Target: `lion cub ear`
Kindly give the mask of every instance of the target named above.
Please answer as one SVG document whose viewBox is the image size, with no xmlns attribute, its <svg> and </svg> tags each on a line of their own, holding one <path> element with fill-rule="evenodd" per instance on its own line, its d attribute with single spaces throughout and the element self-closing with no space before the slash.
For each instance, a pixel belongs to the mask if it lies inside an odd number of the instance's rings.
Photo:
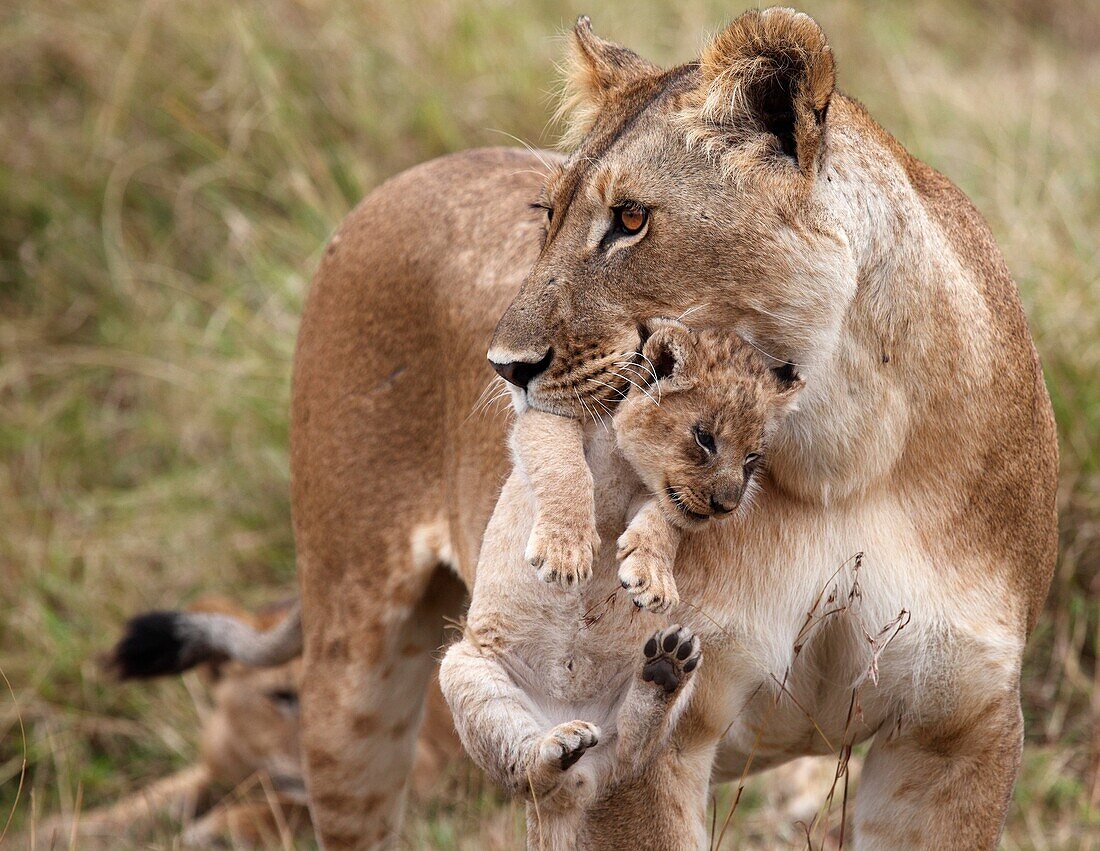
<svg viewBox="0 0 1100 851">
<path fill-rule="evenodd" d="M 692 330 L 678 320 L 659 318 L 650 320 L 646 324 L 647 338 L 642 347 L 642 354 L 645 361 L 642 366 L 647 384 L 659 383 L 663 389 L 670 391 L 685 389 L 692 385 L 687 375 L 693 357 L 696 337 Z"/>
<path fill-rule="evenodd" d="M 591 128 L 611 92 L 643 77 L 661 73 L 659 68 L 626 48 L 602 39 L 593 33 L 590 18 L 582 15 L 576 22 L 564 68 L 564 93 L 557 117 L 566 119 L 567 125 L 561 144 L 573 148 Z"/>
<path fill-rule="evenodd" d="M 754 141 L 763 143 L 773 154 L 793 160 L 806 177 L 812 177 L 817 156 L 822 143 L 828 107 L 835 87 L 835 66 L 833 54 L 820 27 L 811 17 L 790 9 L 778 7 L 745 12 L 720 33 L 703 52 L 700 62 L 701 85 L 687 100 L 682 117 L 688 122 L 690 135 L 719 146 L 741 146 Z"/>
<path fill-rule="evenodd" d="M 798 398 L 805 385 L 805 380 L 796 365 L 787 363 L 771 367 L 771 371 L 779 386 L 779 391 L 775 399 L 775 408 L 781 413 L 788 413 L 798 410 Z"/>
</svg>

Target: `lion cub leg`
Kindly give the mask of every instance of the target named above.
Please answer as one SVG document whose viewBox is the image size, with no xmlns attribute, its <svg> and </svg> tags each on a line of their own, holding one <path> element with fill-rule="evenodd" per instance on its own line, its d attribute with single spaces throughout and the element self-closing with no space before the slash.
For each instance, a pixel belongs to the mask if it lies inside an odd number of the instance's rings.
<svg viewBox="0 0 1100 851">
<path fill-rule="evenodd" d="M 454 718 L 456 729 L 469 755 L 495 781 L 511 793 L 567 806 L 567 802 L 585 798 L 593 782 L 584 775 L 569 771 L 588 750 L 597 745 L 601 733 L 597 725 L 581 720 L 568 721 L 548 729 L 532 713 L 530 700 L 495 657 L 465 639 L 449 648 L 441 664 L 440 685 Z"/>
<path fill-rule="evenodd" d="M 618 715 L 617 724 L 619 737 L 616 753 L 616 764 L 620 781 L 635 775 L 646 766 L 666 743 L 686 700 L 689 685 L 700 662 L 702 654 L 699 639 L 686 627 L 672 625 L 654 633 L 643 646 L 643 663 L 628 691 Z"/>
<path fill-rule="evenodd" d="M 516 465 L 528 479 L 536 502 L 535 518 L 524 557 L 537 571 L 538 578 L 568 591 L 591 578 L 593 558 L 599 546 L 599 536 L 596 529 L 593 480 L 584 456 L 583 430 L 579 421 L 529 409 L 518 417 L 512 434 L 512 444 Z"/>
<path fill-rule="evenodd" d="M 663 613 L 680 602 L 673 571 L 682 532 L 664 516 L 656 499 L 647 498 L 635 515 L 618 541 L 617 557 L 620 562 L 618 577 L 622 586 L 631 596 L 635 605 L 655 613 Z"/>
</svg>

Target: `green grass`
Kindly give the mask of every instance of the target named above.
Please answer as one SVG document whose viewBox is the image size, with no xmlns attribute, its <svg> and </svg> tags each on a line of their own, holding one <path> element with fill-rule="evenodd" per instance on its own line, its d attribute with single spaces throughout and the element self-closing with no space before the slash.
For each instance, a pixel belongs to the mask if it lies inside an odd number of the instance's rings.
<svg viewBox="0 0 1100 851">
<path fill-rule="evenodd" d="M 196 705 L 180 682 L 119 689 L 102 679 L 94 662 L 129 613 L 221 591 L 253 603 L 284 595 L 294 572 L 289 513 L 286 412 L 293 341 L 307 283 L 327 234 L 358 199 L 388 175 L 425 158 L 478 144 L 553 143 L 549 118 L 562 28 L 583 10 L 594 15 L 596 30 L 667 64 L 695 55 L 704 32 L 739 10 L 716 0 L 592 4 L 447 0 L 429 4 L 276 0 L 252 4 L 39 0 L 0 10 L 0 464 L 0 662 L 15 692 L 0 699 L 0 810 L 14 805 L 23 752 L 17 719 L 25 725 L 29 766 L 14 825 L 75 801 L 94 806 L 193 756 Z M 990 1 L 872 4 L 825 0 L 803 4 L 825 26 L 840 60 L 840 82 L 907 146 L 958 182 L 988 218 L 1018 280 L 1045 366 L 1062 438 L 1062 556 L 1047 611 L 1029 649 L 1024 689 L 1030 742 L 1003 846 L 1010 849 L 1100 847 L 1097 667 L 1100 578 L 1100 10 L 1089 2 L 1013 0 L 1010 15 Z M 463 791 L 417 807 L 407 830 L 414 847 L 507 847 L 516 841 L 521 814 L 470 782 Z M 765 792 L 744 799 L 731 829 L 737 843 L 751 846 L 767 813 Z"/>
</svg>

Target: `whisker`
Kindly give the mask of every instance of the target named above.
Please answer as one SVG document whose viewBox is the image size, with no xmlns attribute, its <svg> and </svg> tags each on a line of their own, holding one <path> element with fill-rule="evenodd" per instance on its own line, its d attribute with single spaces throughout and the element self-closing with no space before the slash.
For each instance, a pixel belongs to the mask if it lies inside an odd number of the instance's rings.
<svg viewBox="0 0 1100 851">
<path fill-rule="evenodd" d="M 482 409 L 486 409 L 503 399 L 510 399 L 511 395 L 510 391 L 506 387 L 487 400 Z"/>
<path fill-rule="evenodd" d="M 646 387 L 632 380 L 629 376 L 622 374 L 611 368 L 610 372 L 616 376 L 628 382 L 628 383 L 636 388 L 656 405 L 658 404 L 655 398 L 650 393 Z"/>
<path fill-rule="evenodd" d="M 619 395 L 620 400 L 626 398 L 626 394 L 620 389 L 600 380 L 591 378 L 584 379 L 589 382 L 598 384 L 608 388 Z"/>
<path fill-rule="evenodd" d="M 510 407 L 511 399 L 511 393 L 506 390 L 491 399 L 487 407 L 497 406 L 499 410 L 499 404 L 502 400 L 506 403 L 505 407 Z"/>
<path fill-rule="evenodd" d="M 587 406 L 575 388 L 574 388 L 573 392 L 578 402 L 586 413 L 588 412 Z"/>
<path fill-rule="evenodd" d="M 494 377 L 487 385 L 478 397 L 464 421 L 467 421 L 473 417 L 483 414 L 496 402 L 505 396 L 509 395 L 509 391 L 506 385 L 498 386 L 502 380 L 498 377 Z"/>
<path fill-rule="evenodd" d="M 606 404 L 603 400 L 597 398 L 593 401 L 597 401 L 596 402 L 608 417 L 613 422 L 614 413 Z"/>
<path fill-rule="evenodd" d="M 637 371 L 637 374 L 644 376 L 648 376 L 649 375 L 648 371 L 644 370 L 640 365 L 633 361 L 614 361 L 613 366 L 621 366 L 625 368 L 630 368 Z"/>
<path fill-rule="evenodd" d="M 646 392 L 646 388 L 632 380 L 630 376 L 618 370 L 609 368 L 608 372 L 615 377 L 628 382 L 630 384 L 635 387 L 641 392 Z"/>
<path fill-rule="evenodd" d="M 733 517 L 743 521 L 746 516 L 752 512 L 755 502 L 754 498 L 760 490 L 760 485 L 755 476 L 749 480 L 738 506 Z"/>
<path fill-rule="evenodd" d="M 658 395 L 658 406 L 661 398 L 661 387 L 660 389 L 658 374 L 655 367 L 648 357 L 641 352 L 636 353 L 642 358 L 649 367 L 650 372 L 653 378 L 653 385 L 656 387 Z"/>
<path fill-rule="evenodd" d="M 512 177 L 524 174 L 530 174 L 545 179 L 547 175 L 534 169 L 519 169 L 509 174 Z"/>
<path fill-rule="evenodd" d="M 528 143 L 519 137 L 506 131 L 493 128 L 488 128 L 489 132 L 499 133 L 517 142 L 526 148 L 528 152 L 535 156 L 539 161 L 547 170 L 543 177 L 548 177 L 553 168 L 543 155 Z"/>
<path fill-rule="evenodd" d="M 677 317 L 676 316 L 677 321 L 682 321 L 684 317 L 698 310 L 706 308 L 710 306 L 709 302 L 690 307 L 684 311 Z"/>
<path fill-rule="evenodd" d="M 750 339 L 742 335 L 742 339 L 749 345 L 757 351 L 769 358 L 781 364 L 801 367 L 805 365 L 791 361 L 787 361 L 771 354 L 759 346 Z"/>
<path fill-rule="evenodd" d="M 789 318 L 785 318 L 760 307 L 750 307 L 749 310 L 768 316 L 775 319 L 780 322 L 789 324 L 793 321 Z"/>
<path fill-rule="evenodd" d="M 506 391 L 493 398 L 482 412 L 482 415 L 490 412 L 492 419 L 496 420 L 505 415 L 512 410 L 510 393 Z M 499 403 L 502 401 L 506 402 L 502 407 Z"/>
<path fill-rule="evenodd" d="M 650 371 L 654 378 L 655 383 L 658 379 L 656 370 L 654 365 L 650 359 L 644 353 L 639 351 L 636 355 L 644 361 L 645 365 L 649 367 Z"/>
<path fill-rule="evenodd" d="M 605 434 L 608 430 L 607 425 L 596 406 L 593 403 L 592 410 L 598 420 L 605 431 Z M 594 402 L 598 401 L 594 396 L 591 401 Z"/>
<path fill-rule="evenodd" d="M 486 398 L 494 389 L 500 380 L 500 376 L 494 376 L 485 386 L 475 401 L 474 408 Z"/>
<path fill-rule="evenodd" d="M 578 401 L 593 421 L 599 421 L 606 431 L 607 428 L 601 416 L 585 402 L 576 389 L 574 387 L 574 393 L 578 400 Z"/>
<path fill-rule="evenodd" d="M 648 372 L 636 368 L 624 367 L 620 367 L 623 372 L 612 370 L 614 372 L 625 380 L 635 379 L 642 384 L 635 385 L 649 392 L 649 385 L 652 383 Z"/>
</svg>

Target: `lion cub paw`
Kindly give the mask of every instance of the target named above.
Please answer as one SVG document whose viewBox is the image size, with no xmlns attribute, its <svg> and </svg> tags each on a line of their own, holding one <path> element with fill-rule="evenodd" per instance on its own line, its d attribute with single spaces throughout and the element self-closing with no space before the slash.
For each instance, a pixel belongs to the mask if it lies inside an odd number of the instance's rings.
<svg viewBox="0 0 1100 851">
<path fill-rule="evenodd" d="M 588 749 L 598 744 L 600 736 L 600 728 L 589 722 L 576 720 L 558 725 L 551 729 L 539 744 L 537 757 L 541 767 L 563 772 L 567 770 L 579 760 Z"/>
<path fill-rule="evenodd" d="M 671 695 L 686 684 L 701 661 L 701 649 L 699 640 L 688 628 L 677 625 L 672 625 L 655 633 L 646 643 L 643 648 L 645 660 L 642 671 L 642 679 L 647 682 L 652 682 L 663 689 L 666 695 Z"/>
<path fill-rule="evenodd" d="M 635 605 L 655 613 L 665 613 L 680 601 L 671 563 L 646 543 L 645 536 L 628 527 L 618 542 L 617 558 L 621 561 L 617 575 L 621 585 L 630 595 Z"/>
<path fill-rule="evenodd" d="M 537 518 L 528 541 L 524 556 L 526 561 L 536 569 L 536 575 L 541 581 L 558 585 L 564 590 L 572 590 L 591 579 L 594 556 L 599 544 L 599 536 L 592 521 L 568 521 L 557 517 L 553 521 Z"/>
</svg>

